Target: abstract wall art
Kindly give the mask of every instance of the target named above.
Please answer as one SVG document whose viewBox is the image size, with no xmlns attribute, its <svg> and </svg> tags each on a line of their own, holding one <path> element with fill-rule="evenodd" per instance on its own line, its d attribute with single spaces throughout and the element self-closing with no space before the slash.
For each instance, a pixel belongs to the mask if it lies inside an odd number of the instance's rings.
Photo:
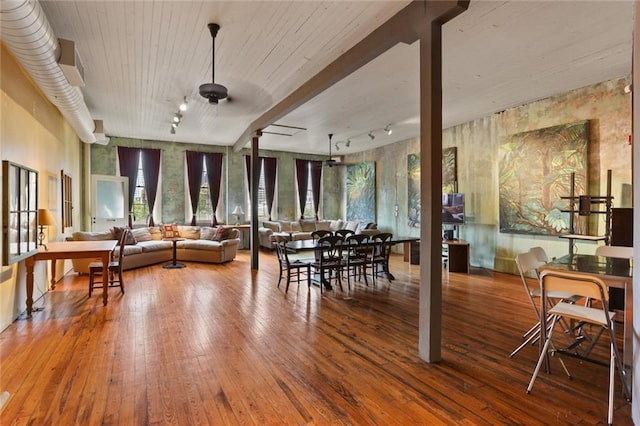
<svg viewBox="0 0 640 426">
<path fill-rule="evenodd" d="M 571 174 L 575 172 L 575 195 L 587 194 L 588 182 L 588 161 L 589 126 L 588 120 L 515 134 L 507 138 L 501 146 L 501 155 L 499 165 L 499 208 L 500 232 L 509 233 L 555 235 L 568 231 L 569 215 L 561 211 L 568 209 L 568 202 L 560 198 L 570 195 L 571 188 Z"/>
<path fill-rule="evenodd" d="M 347 166 L 346 182 L 347 196 L 347 221 L 359 221 L 363 226 L 368 223 L 376 221 L 376 202 L 375 169 L 375 162 L 367 162 L 359 164 Z"/>
</svg>

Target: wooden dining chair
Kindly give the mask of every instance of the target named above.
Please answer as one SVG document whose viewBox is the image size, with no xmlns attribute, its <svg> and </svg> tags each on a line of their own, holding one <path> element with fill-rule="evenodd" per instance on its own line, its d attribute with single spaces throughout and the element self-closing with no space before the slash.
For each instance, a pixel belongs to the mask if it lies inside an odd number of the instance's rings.
<svg viewBox="0 0 640 426">
<path fill-rule="evenodd" d="M 616 367 L 623 383 L 623 389 L 626 399 L 630 400 L 630 393 L 625 371 L 622 365 L 616 343 L 614 313 L 609 311 L 607 286 L 603 280 L 595 276 L 569 271 L 543 270 L 540 275 L 542 296 L 544 301 L 549 292 L 560 292 L 576 294 L 597 302 L 588 306 L 560 301 L 547 311 L 552 318 L 548 333 L 546 333 L 542 350 L 527 389 L 527 393 L 531 392 L 543 362 L 551 354 L 576 356 L 573 353 L 553 348 L 552 340 L 558 321 L 562 318 L 592 324 L 608 330 L 610 341 L 608 412 L 608 424 L 611 425 L 613 421 L 613 399 L 615 388 L 615 373 Z M 563 362 L 561 356 L 557 356 L 569 378 L 571 376 Z M 579 357 L 583 360 L 594 361 L 588 358 Z"/>
<path fill-rule="evenodd" d="M 351 230 L 347 229 L 339 229 L 334 232 L 335 235 L 338 235 L 342 237 L 344 241 L 345 240 L 346 240 L 348 236 L 353 235 L 355 235 L 355 232 Z"/>
<path fill-rule="evenodd" d="M 287 236 L 276 236 L 274 243 L 279 263 L 279 277 L 277 287 L 279 287 L 284 275 L 286 274 L 286 284 L 285 293 L 287 293 L 293 277 L 298 284 L 299 284 L 306 273 L 306 276 L 309 291 L 311 287 L 311 263 L 300 259 L 298 259 L 291 261 L 289 258 L 286 245 L 289 240 Z"/>
<path fill-rule="evenodd" d="M 316 230 L 312 232 L 311 233 L 311 237 L 316 240 L 318 240 L 323 237 L 333 235 L 331 231 L 325 230 Z"/>
<path fill-rule="evenodd" d="M 350 290 L 351 277 L 355 278 L 364 277 L 365 284 L 368 286 L 367 275 L 367 267 L 370 256 L 370 251 L 372 251 L 372 246 L 367 244 L 369 236 L 362 234 L 352 234 L 347 236 L 344 242 L 343 252 L 344 260 L 344 272 L 346 272 L 348 285 L 348 289 Z"/>
<path fill-rule="evenodd" d="M 103 288 L 105 284 L 109 287 L 119 287 L 122 293 L 125 294 L 123 276 L 122 263 L 124 255 L 124 251 L 125 242 L 130 232 L 130 229 L 124 229 L 120 237 L 117 248 L 117 255 L 116 257 L 112 251 L 112 259 L 109 263 L 107 269 L 107 277 L 102 277 L 103 266 L 102 262 L 91 262 L 88 267 L 89 271 L 89 297 L 91 297 L 93 290 L 97 288 Z M 97 281 L 97 276 L 101 277 L 100 281 Z"/>
<path fill-rule="evenodd" d="M 391 245 L 390 241 L 392 237 L 392 233 L 379 233 L 370 237 L 373 244 L 372 251 L 371 249 L 368 264 L 371 268 L 371 274 L 373 282 L 375 285 L 378 275 L 384 274 L 391 283 L 389 272 L 389 260 L 391 249 Z"/>
<path fill-rule="evenodd" d="M 330 283 L 332 278 L 336 279 L 342 291 L 343 289 L 341 279 L 343 265 L 342 250 L 342 237 L 335 235 L 329 235 L 319 239 L 315 250 L 316 258 L 312 265 L 315 270 L 319 273 L 321 283 L 320 286 L 322 291 L 322 286 L 328 284 L 328 287 L 332 287 Z"/>
</svg>

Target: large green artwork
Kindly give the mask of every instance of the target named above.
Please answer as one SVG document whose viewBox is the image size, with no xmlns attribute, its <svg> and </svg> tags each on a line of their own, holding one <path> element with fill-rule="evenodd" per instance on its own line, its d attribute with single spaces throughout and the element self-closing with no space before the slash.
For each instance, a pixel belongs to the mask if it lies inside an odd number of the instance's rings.
<svg viewBox="0 0 640 426">
<path fill-rule="evenodd" d="M 509 233 L 556 235 L 567 231 L 569 226 L 569 215 L 561 211 L 568 208 L 567 201 L 560 198 L 570 196 L 571 186 L 571 174 L 575 171 L 575 195 L 587 195 L 587 172 L 589 129 L 587 120 L 511 135 L 501 147 L 501 158 L 499 166 L 499 198 L 500 232 Z"/>
<path fill-rule="evenodd" d="M 407 163 L 408 165 L 408 225 L 412 227 L 420 227 L 420 154 L 409 154 Z M 443 148 L 442 157 L 442 193 L 444 194 L 456 192 L 457 176 L 457 147 Z"/>
<path fill-rule="evenodd" d="M 375 162 L 368 162 L 347 166 L 347 179 L 346 183 L 347 195 L 347 221 L 359 221 L 363 226 L 367 223 L 376 221 L 376 213 L 375 209 L 376 205 L 375 172 Z"/>
</svg>

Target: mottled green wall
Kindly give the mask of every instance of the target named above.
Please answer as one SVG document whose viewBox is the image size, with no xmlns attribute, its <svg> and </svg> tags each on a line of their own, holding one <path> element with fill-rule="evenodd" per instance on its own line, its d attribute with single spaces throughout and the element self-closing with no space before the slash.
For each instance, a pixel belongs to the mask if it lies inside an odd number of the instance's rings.
<svg viewBox="0 0 640 426">
<path fill-rule="evenodd" d="M 161 218 L 156 218 L 156 222 L 169 222 L 186 223 L 185 214 L 188 201 L 186 193 L 186 164 L 184 151 L 224 152 L 221 198 L 218 208 L 218 219 L 228 223 L 234 219 L 229 215 L 236 205 L 241 205 L 246 212 L 247 187 L 244 156 L 251 154 L 248 149 L 235 154 L 230 147 L 174 142 L 153 141 L 125 138 L 111 137 L 109 146 L 91 145 L 91 174 L 106 175 L 117 175 L 116 162 L 116 146 L 155 148 L 162 150 L 161 163 L 161 188 L 158 194 L 157 204 L 161 206 Z M 261 150 L 259 155 L 278 158 L 276 210 L 273 218 L 284 219 L 292 219 L 300 217 L 296 207 L 297 193 L 295 179 L 295 158 L 316 159 L 325 159 L 319 156 L 276 151 Z M 340 201 L 323 200 L 323 217 L 334 217 L 339 211 Z M 338 180 L 330 170 L 324 168 L 323 179 L 323 187 L 336 188 Z"/>
<path fill-rule="evenodd" d="M 597 84 L 521 106 L 443 130 L 443 147 L 457 147 L 458 191 L 465 193 L 467 221 L 460 229 L 460 237 L 471 243 L 471 265 L 515 273 L 514 256 L 536 245 L 544 247 L 551 256 L 560 256 L 568 252 L 568 242 L 557 237 L 504 234 L 499 232 L 498 189 L 498 169 L 501 156 L 500 146 L 508 136 L 518 133 L 583 120 L 590 120 L 589 170 L 591 195 L 606 195 L 606 170 L 612 169 L 612 192 L 615 207 L 631 206 L 631 148 L 627 143 L 631 130 L 631 96 L 624 93 L 624 87 L 630 82 L 627 78 Z M 347 162 L 376 161 L 377 219 L 379 227 L 398 235 L 419 236 L 419 229 L 407 225 L 407 155 L 419 152 L 419 139 L 412 139 L 344 158 Z M 592 253 L 596 246 L 592 243 L 577 243 L 577 252 Z M 394 214 L 394 204 L 399 208 L 398 218 Z"/>
</svg>

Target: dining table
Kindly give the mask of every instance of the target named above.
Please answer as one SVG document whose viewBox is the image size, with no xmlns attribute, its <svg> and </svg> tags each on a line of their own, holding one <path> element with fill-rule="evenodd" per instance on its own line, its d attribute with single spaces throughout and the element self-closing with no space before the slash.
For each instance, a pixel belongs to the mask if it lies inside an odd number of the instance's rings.
<svg viewBox="0 0 640 426">
<path fill-rule="evenodd" d="M 50 242 L 46 245 L 40 246 L 38 251 L 33 255 L 25 259 L 26 273 L 26 290 L 27 294 L 26 305 L 27 317 L 31 318 L 33 309 L 34 267 L 37 260 L 51 260 L 51 290 L 55 289 L 55 281 L 56 261 L 64 259 L 93 258 L 99 258 L 103 265 L 102 276 L 107 277 L 107 270 L 111 255 L 118 242 L 117 240 L 102 240 L 99 241 Z M 108 287 L 106 284 L 103 288 L 103 304 L 106 306 L 108 302 Z"/>
<path fill-rule="evenodd" d="M 322 250 L 323 246 L 319 245 L 317 239 L 307 239 L 303 240 L 287 241 L 286 247 L 288 251 L 295 253 L 307 251 L 313 251 Z M 387 242 L 392 245 L 416 242 L 420 240 L 418 237 L 393 237 Z M 391 281 L 395 280 L 394 275 L 389 271 L 387 266 L 387 268 L 384 272 L 387 278 Z M 362 244 L 367 245 L 374 245 L 376 241 L 369 239 Z M 322 281 L 327 290 L 331 290 L 332 288 L 328 281 Z M 312 280 L 312 282 L 316 282 L 318 280 Z"/>
<path fill-rule="evenodd" d="M 554 270 L 578 272 L 598 277 L 604 281 L 609 288 L 618 288 L 624 290 L 624 312 L 623 351 L 622 362 L 627 374 L 627 380 L 631 380 L 631 375 L 633 359 L 633 283 L 633 260 L 628 258 L 603 257 L 595 255 L 574 253 L 560 257 L 540 266 L 539 270 Z"/>
</svg>

